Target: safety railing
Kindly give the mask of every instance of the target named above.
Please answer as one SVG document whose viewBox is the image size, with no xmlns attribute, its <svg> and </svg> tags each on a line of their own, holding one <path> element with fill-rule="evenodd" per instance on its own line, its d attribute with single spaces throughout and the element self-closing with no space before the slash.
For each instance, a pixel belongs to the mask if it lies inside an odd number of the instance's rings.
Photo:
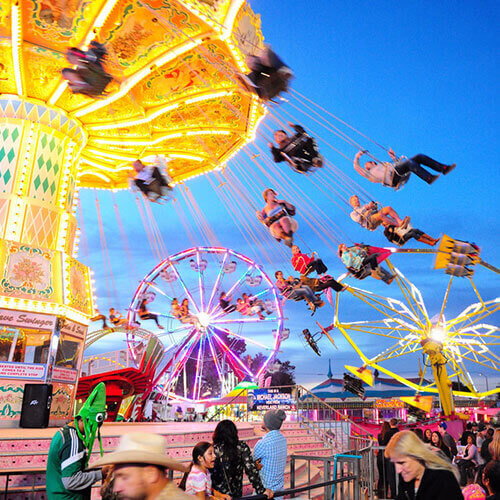
<svg viewBox="0 0 500 500">
<path fill-rule="evenodd" d="M 318 488 L 323 488 L 322 500 L 339 500 L 346 499 L 359 500 L 361 497 L 361 486 L 360 467 L 362 458 L 360 455 L 342 454 L 337 454 L 330 457 L 321 457 L 306 455 L 292 455 L 290 461 L 290 489 L 285 492 L 275 493 L 276 497 L 287 494 L 294 498 L 298 492 L 307 492 L 309 500 L 312 498 L 311 491 Z M 299 488 L 295 488 L 297 475 L 297 465 L 299 461 L 306 461 L 307 486 Z M 324 482 L 311 484 L 312 479 L 318 469 L 322 476 Z M 316 493 L 313 498 L 319 498 L 320 494 Z"/>
<path fill-rule="evenodd" d="M 295 390 L 297 406 L 297 420 L 323 441 L 328 446 L 338 452 L 356 451 L 366 448 L 374 443 L 374 439 L 369 430 L 353 421 L 333 407 L 302 386 L 296 386 Z"/>
</svg>

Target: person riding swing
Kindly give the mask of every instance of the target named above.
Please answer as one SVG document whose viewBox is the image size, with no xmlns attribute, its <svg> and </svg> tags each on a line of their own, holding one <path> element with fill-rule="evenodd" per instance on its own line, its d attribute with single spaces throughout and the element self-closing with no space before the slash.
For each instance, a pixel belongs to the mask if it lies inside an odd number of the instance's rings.
<svg viewBox="0 0 500 500">
<path fill-rule="evenodd" d="M 107 52 L 104 45 L 96 41 L 91 41 L 88 52 L 74 47 L 69 48 L 66 54 L 66 58 L 71 64 L 76 66 L 76 69 L 70 68 L 64 68 L 61 75 L 68 81 L 68 85 L 72 93 L 86 95 L 94 98 L 102 96 L 107 86 L 113 79 L 111 75 L 107 73 L 104 67 L 104 62 Z"/>
<path fill-rule="evenodd" d="M 284 200 L 278 200 L 276 191 L 269 188 L 263 192 L 263 197 L 266 202 L 264 209 L 256 212 L 257 218 L 268 227 L 273 237 L 279 242 L 283 239 L 285 245 L 292 247 L 293 243 L 293 236 L 299 226 L 293 217 L 296 211 L 295 206 Z"/>
<path fill-rule="evenodd" d="M 267 44 L 255 54 L 247 56 L 247 65 L 252 71 L 245 75 L 239 75 L 239 79 L 246 89 L 257 94 L 262 100 L 270 100 L 277 96 L 282 92 L 288 91 L 289 80 L 293 77 L 293 72 Z"/>
<path fill-rule="evenodd" d="M 271 150 L 274 162 L 279 163 L 285 160 L 293 170 L 299 173 L 307 173 L 315 169 L 323 167 L 323 160 L 321 156 L 315 139 L 307 134 L 304 128 L 300 125 L 291 123 L 287 124 L 296 131 L 293 136 L 289 136 L 285 130 L 278 130 L 274 132 L 274 136 L 277 146 L 271 143 L 268 144 Z"/>
</svg>

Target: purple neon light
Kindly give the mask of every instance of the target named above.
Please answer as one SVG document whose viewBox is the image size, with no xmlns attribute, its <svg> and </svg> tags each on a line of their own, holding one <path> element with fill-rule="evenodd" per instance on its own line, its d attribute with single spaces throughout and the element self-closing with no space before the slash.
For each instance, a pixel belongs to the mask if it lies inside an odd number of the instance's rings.
<svg viewBox="0 0 500 500">
<path fill-rule="evenodd" d="M 275 321 L 279 318 L 275 317 L 272 317 L 268 316 L 263 319 L 250 317 L 250 318 L 245 317 L 240 319 L 236 319 L 230 318 L 232 319 L 211 319 L 211 323 L 215 324 L 234 323 L 252 323 L 270 321 Z"/>
<path fill-rule="evenodd" d="M 207 311 L 210 311 L 210 308 L 221 279 L 225 263 L 230 252 L 226 251 L 220 268 L 218 273 L 214 287 L 213 287 L 209 301 L 207 305 Z"/>
<path fill-rule="evenodd" d="M 215 338 L 218 342 L 223 348 L 223 349 L 227 351 L 240 366 L 252 377 L 254 376 L 251 372 L 241 360 L 238 356 L 235 355 L 232 351 L 212 329 L 210 329 L 210 330 Z"/>
<path fill-rule="evenodd" d="M 207 335 L 207 338 L 209 346 L 216 369 L 219 379 L 221 383 L 221 389 L 223 389 L 224 383 L 224 379 L 221 371 L 218 364 L 217 359 L 213 345 L 209 335 Z"/>
<path fill-rule="evenodd" d="M 242 339 L 252 344 L 256 345 L 265 349 L 268 350 L 272 349 L 272 347 L 269 347 L 252 339 L 248 337 L 245 337 L 241 335 L 237 334 L 230 330 L 221 327 L 217 327 L 217 329 L 222 331 L 228 334 Z"/>
<path fill-rule="evenodd" d="M 200 374 L 199 376 L 200 362 L 202 356 L 202 352 L 204 343 L 204 333 L 200 335 L 200 340 L 198 343 L 198 354 L 195 371 L 195 377 L 193 390 L 192 392 L 193 398 L 196 398 L 197 390 L 198 389 Z"/>
<path fill-rule="evenodd" d="M 247 268 L 240 278 L 230 289 L 225 295 L 230 296 L 233 292 L 244 280 L 252 266 L 249 266 L 251 267 Z M 209 313 L 211 315 L 220 307 L 218 302 L 216 305 Z"/>
<path fill-rule="evenodd" d="M 175 266 L 171 262 L 171 267 L 173 268 L 176 275 L 181 285 L 189 299 L 198 314 L 200 312 L 197 305 L 192 296 L 181 277 Z"/>
<path fill-rule="evenodd" d="M 199 251 L 196 252 L 197 260 L 199 283 L 200 301 L 201 311 L 204 311 L 204 304 L 203 283 L 203 273 L 201 272 L 200 265 L 200 255 Z"/>
</svg>

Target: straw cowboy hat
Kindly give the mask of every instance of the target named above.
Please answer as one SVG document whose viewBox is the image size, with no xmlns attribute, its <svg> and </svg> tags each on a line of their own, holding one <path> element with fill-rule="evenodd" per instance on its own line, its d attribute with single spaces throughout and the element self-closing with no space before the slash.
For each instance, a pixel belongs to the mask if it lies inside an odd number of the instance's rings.
<svg viewBox="0 0 500 500">
<path fill-rule="evenodd" d="M 183 464 L 172 459 L 166 454 L 166 441 L 164 437 L 159 435 L 147 433 L 132 433 L 123 435 L 116 450 L 106 455 L 90 465 L 91 468 L 101 467 L 105 465 L 124 464 L 143 464 L 156 465 L 175 470 L 185 472 L 186 468 Z"/>
</svg>

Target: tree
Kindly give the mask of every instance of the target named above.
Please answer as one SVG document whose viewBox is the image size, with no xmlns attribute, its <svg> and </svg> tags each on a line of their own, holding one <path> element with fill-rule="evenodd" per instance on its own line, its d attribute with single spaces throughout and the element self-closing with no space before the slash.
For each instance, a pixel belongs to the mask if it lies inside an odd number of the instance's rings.
<svg viewBox="0 0 500 500">
<path fill-rule="evenodd" d="M 276 363 L 280 365 L 280 370 L 271 374 L 271 386 L 286 386 L 295 385 L 295 373 L 294 375 L 295 366 L 291 365 L 289 361 L 280 362 L 280 360 L 276 360 Z M 266 377 L 268 376 L 266 372 Z"/>
<path fill-rule="evenodd" d="M 278 358 L 273 362 L 269 363 L 264 378 L 271 377 L 271 386 L 284 386 L 295 385 L 295 378 L 294 374 L 295 366 L 291 365 L 289 361 L 281 362 Z M 267 358 L 262 353 L 258 353 L 251 359 L 250 368 L 253 373 L 257 372 L 263 364 Z"/>
</svg>

